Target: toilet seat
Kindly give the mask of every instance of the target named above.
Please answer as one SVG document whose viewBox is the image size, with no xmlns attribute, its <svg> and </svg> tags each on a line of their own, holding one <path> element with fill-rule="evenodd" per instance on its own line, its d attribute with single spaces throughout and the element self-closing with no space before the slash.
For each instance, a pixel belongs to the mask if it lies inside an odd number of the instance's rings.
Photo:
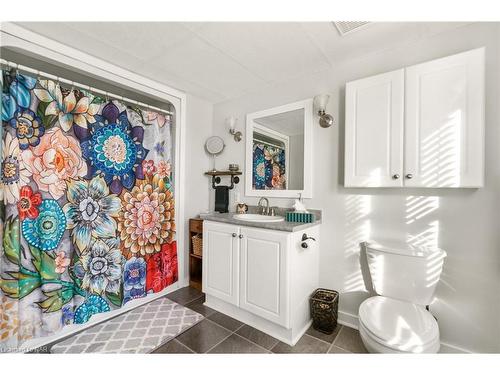
<svg viewBox="0 0 500 375">
<path fill-rule="evenodd" d="M 361 330 L 367 338 L 376 342 L 380 346 L 387 348 L 387 352 L 406 352 L 410 353 L 417 352 L 423 353 L 428 352 L 436 352 L 439 348 L 439 328 L 436 321 L 432 315 L 422 307 L 411 303 L 382 296 L 377 296 L 366 299 L 360 306 L 359 311 L 360 332 Z"/>
</svg>

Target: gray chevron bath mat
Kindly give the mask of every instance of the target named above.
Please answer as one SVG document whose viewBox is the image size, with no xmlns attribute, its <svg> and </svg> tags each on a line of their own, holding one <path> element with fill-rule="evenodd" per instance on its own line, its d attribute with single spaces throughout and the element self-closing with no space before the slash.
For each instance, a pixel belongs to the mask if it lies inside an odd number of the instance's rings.
<svg viewBox="0 0 500 375">
<path fill-rule="evenodd" d="M 174 338 L 203 319 L 203 316 L 166 298 L 161 298 L 127 312 L 121 315 L 92 327 L 68 338 L 56 344 L 49 350 L 52 353 L 148 353 Z"/>
</svg>

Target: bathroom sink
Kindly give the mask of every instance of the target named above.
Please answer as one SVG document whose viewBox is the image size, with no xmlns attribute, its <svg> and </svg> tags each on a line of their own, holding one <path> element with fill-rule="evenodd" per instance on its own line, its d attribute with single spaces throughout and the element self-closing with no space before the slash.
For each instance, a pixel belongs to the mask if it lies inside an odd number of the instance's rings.
<svg viewBox="0 0 500 375">
<path fill-rule="evenodd" d="M 280 222 L 285 220 L 285 218 L 281 216 L 269 216 L 257 214 L 237 214 L 233 216 L 233 218 L 239 220 L 253 222 Z"/>
</svg>

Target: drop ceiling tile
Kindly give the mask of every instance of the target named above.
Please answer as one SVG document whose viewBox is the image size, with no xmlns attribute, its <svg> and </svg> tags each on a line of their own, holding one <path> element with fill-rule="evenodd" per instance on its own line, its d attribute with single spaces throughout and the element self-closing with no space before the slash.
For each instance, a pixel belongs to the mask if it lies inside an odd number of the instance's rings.
<svg viewBox="0 0 500 375">
<path fill-rule="evenodd" d="M 76 22 L 71 24 L 71 27 L 85 34 L 98 40 L 104 40 L 108 44 L 118 49 L 145 60 L 160 54 L 165 50 L 177 44 L 194 37 L 193 33 L 181 23 L 177 22 Z"/>
<path fill-rule="evenodd" d="M 341 36 L 333 23 L 329 22 L 319 23 L 311 22 L 302 24 L 303 29 L 310 34 L 311 37 L 324 52 L 330 61 L 334 64 L 368 54 L 373 52 L 379 50 L 381 46 L 388 46 L 400 40 L 409 36 L 406 32 L 404 25 L 393 23 L 382 23 L 370 24 L 360 30 Z"/>
<path fill-rule="evenodd" d="M 152 64 L 190 82 L 194 82 L 203 87 L 209 88 L 228 97 L 238 96 L 248 90 L 254 89 L 266 83 L 265 82 L 241 66 L 228 56 L 198 38 L 194 38 L 166 50 L 159 56 L 151 60 Z"/>
<path fill-rule="evenodd" d="M 447 31 L 468 24 L 455 22 L 419 23 L 375 23 L 354 33 L 341 37 L 332 22 L 297 23 L 199 22 L 164 22 L 160 23 L 102 22 L 83 23 L 25 22 L 18 25 L 111 63 L 213 102 L 219 102 L 231 99 L 250 93 L 271 90 L 277 82 L 286 85 L 297 84 L 307 75 L 353 59 L 376 53 L 435 34 Z"/>
<path fill-rule="evenodd" d="M 400 44 L 408 43 L 415 40 L 465 25 L 467 23 L 449 22 L 437 22 L 433 23 L 415 22 L 387 22 L 371 23 L 359 30 L 348 34 L 344 36 L 340 36 L 338 31 L 332 22 L 309 22 L 301 24 L 303 29 L 307 32 L 317 45 L 324 53 L 332 64 L 335 64 L 374 53 L 393 48 Z"/>
<path fill-rule="evenodd" d="M 261 22 L 240 22 L 238 23 L 211 23 L 195 31 L 203 39 L 231 56 L 237 61 L 260 77 L 269 82 L 284 81 L 311 71 L 319 70 L 329 67 L 329 62 L 302 29 L 298 23 L 291 23 L 275 22 L 271 23 Z"/>
<path fill-rule="evenodd" d="M 194 32 L 206 26 L 211 24 L 213 22 L 182 22 L 182 25 L 190 30 Z"/>
<path fill-rule="evenodd" d="M 97 40 L 73 29 L 69 24 L 64 23 L 42 22 L 27 22 L 23 23 L 19 23 L 19 25 L 32 31 L 64 44 L 73 48 L 87 52 L 91 49 L 94 53 L 104 53 L 110 49 L 109 44 L 102 40 Z M 116 50 L 116 48 L 110 48 Z"/>
<path fill-rule="evenodd" d="M 105 38 L 96 39 L 71 27 L 70 24 L 49 22 L 29 22 L 25 23 L 19 23 L 20 26 L 30 30 L 46 37 L 111 63 L 126 69 L 133 70 L 138 66 L 143 64 L 145 60 L 123 51 L 107 43 Z"/>
<path fill-rule="evenodd" d="M 226 96 L 209 88 L 203 87 L 198 84 L 179 77 L 167 71 L 163 68 L 154 66 L 150 64 L 145 65 L 137 68 L 136 73 L 166 85 L 194 95 L 213 103 L 219 102 L 229 99 Z"/>
<path fill-rule="evenodd" d="M 77 49 L 143 76 L 152 79 L 169 86 L 195 95 L 212 102 L 226 101 L 228 97 L 207 87 L 203 87 L 193 82 L 181 78 L 170 72 L 166 71 L 164 67 L 157 67 L 152 64 L 146 59 L 140 59 L 121 50 L 116 48 L 110 44 L 110 39 L 103 37 L 96 39 L 94 35 L 90 35 L 80 27 L 72 27 L 73 24 L 46 22 L 40 22 L 32 23 L 29 22 L 25 23 L 19 23 L 19 25 L 37 33 L 64 44 Z M 154 53 L 162 54 L 161 50 Z M 134 27 L 138 27 L 137 23 Z"/>
</svg>

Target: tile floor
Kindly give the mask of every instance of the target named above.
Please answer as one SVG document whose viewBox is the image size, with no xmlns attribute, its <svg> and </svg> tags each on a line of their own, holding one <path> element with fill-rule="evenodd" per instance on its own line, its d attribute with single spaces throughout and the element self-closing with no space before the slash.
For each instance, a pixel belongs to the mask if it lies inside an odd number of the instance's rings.
<svg viewBox="0 0 500 375">
<path fill-rule="evenodd" d="M 327 335 L 310 328 L 294 347 L 288 345 L 258 330 L 221 313 L 215 311 L 203 305 L 204 295 L 196 289 L 186 287 L 169 294 L 168 298 L 205 316 L 205 319 L 166 344 L 156 349 L 153 353 L 281 353 L 366 353 L 358 331 L 346 326 L 339 325 L 332 334 Z"/>
<path fill-rule="evenodd" d="M 294 348 L 252 327 L 203 305 L 204 295 L 199 291 L 189 287 L 185 287 L 167 295 L 169 299 L 202 314 L 206 318 L 172 340 L 154 350 L 154 354 L 169 353 L 277 353 L 281 354 L 288 353 L 338 353 L 342 354 L 351 353 L 366 353 L 358 331 L 346 326 L 338 325 L 335 331 L 329 335 L 316 331 L 311 327 L 297 343 Z M 32 353 L 49 353 L 54 341 L 51 345 L 33 350 Z"/>
</svg>

